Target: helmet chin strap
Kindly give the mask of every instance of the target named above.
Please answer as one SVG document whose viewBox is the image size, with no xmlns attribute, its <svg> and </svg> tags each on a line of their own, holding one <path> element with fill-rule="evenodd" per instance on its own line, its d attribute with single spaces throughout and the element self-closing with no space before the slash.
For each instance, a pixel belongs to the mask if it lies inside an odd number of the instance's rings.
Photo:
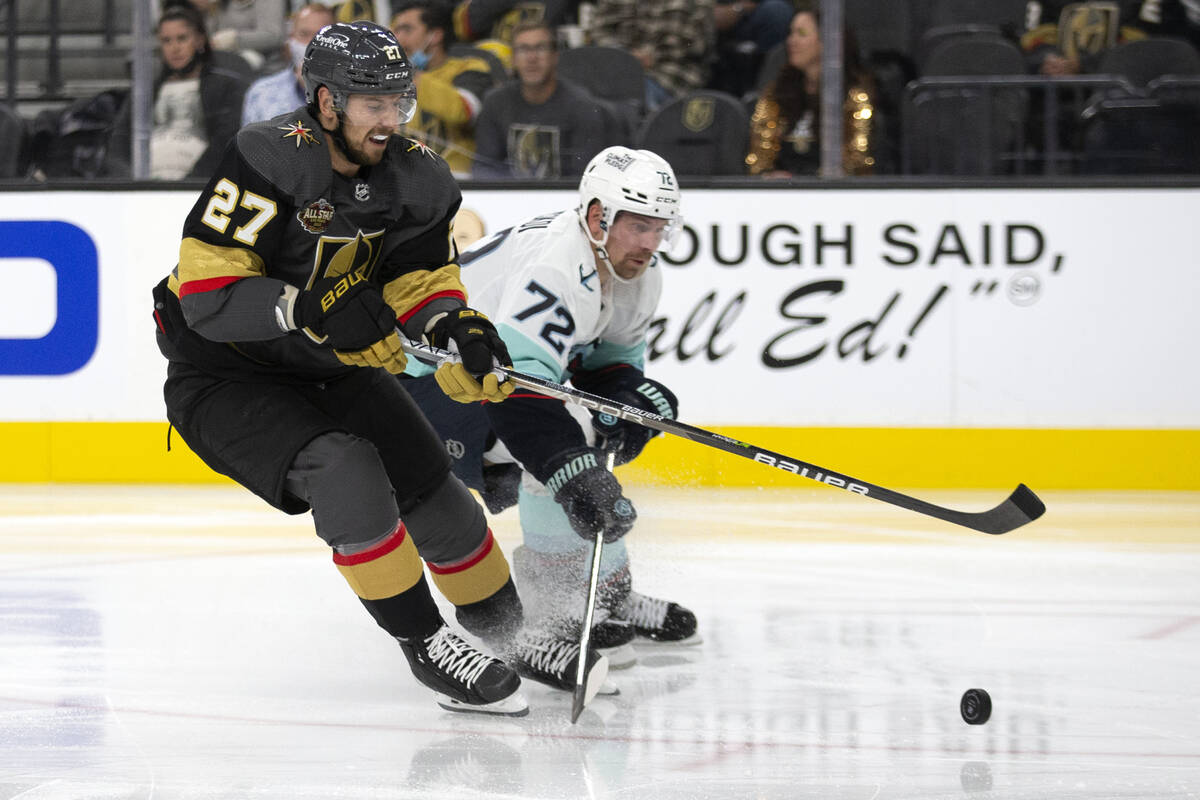
<svg viewBox="0 0 1200 800">
<path fill-rule="evenodd" d="M 624 278 L 617 273 L 609 255 L 606 246 L 609 233 L 607 226 L 602 220 L 601 227 L 605 235 L 600 239 L 593 238 L 589 228 L 581 218 L 580 223 L 584 233 L 610 275 L 617 282 L 623 284 L 631 284 L 637 279 L 630 279 Z M 651 265 L 655 264 L 659 258 L 655 252 L 651 257 Z"/>
<path fill-rule="evenodd" d="M 357 163 L 354 159 L 344 135 L 344 113 L 339 110 L 335 110 L 338 122 L 336 128 L 332 130 L 326 128 L 321 124 L 322 131 L 329 135 L 332 140 L 342 152 L 343 156 L 352 163 Z"/>
<path fill-rule="evenodd" d="M 598 239 L 594 238 L 585 220 L 581 218 L 580 223 L 582 229 L 602 263 L 606 268 L 610 276 L 620 283 L 628 283 L 628 281 L 617 274 L 615 269 L 607 252 L 606 245 L 609 232 L 605 223 L 601 221 L 601 226 L 603 233 L 602 238 Z"/>
</svg>

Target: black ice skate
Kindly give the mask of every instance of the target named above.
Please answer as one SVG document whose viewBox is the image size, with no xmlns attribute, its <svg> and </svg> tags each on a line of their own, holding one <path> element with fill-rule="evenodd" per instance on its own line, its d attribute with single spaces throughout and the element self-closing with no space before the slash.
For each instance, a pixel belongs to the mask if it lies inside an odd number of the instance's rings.
<svg viewBox="0 0 1200 800">
<path fill-rule="evenodd" d="M 528 704 L 519 691 L 520 679 L 514 670 L 502 661 L 479 650 L 465 641 L 444 624 L 434 634 L 423 639 L 397 639 L 409 661 L 414 676 L 423 684 L 435 692 L 439 706 L 447 710 L 518 716 L 528 715 Z"/>
<path fill-rule="evenodd" d="M 632 590 L 629 595 L 613 613 L 613 618 L 629 622 L 639 638 L 658 643 L 688 645 L 701 643 L 702 639 L 697 632 L 697 621 L 694 613 L 676 603 L 644 595 Z"/>
<path fill-rule="evenodd" d="M 518 637 L 512 656 L 517 672 L 522 676 L 564 691 L 571 692 L 575 689 L 580 649 L 577 634 L 574 641 L 547 634 L 525 631 Z M 617 694 L 616 688 L 606 682 L 608 659 L 589 647 L 586 660 L 584 704 L 589 703 L 598 693 Z"/>
<path fill-rule="evenodd" d="M 595 611 L 589 645 L 608 659 L 610 669 L 623 669 L 633 666 L 636 662 L 637 656 L 632 644 L 636 637 L 635 629 L 628 621 L 614 618 L 608 609 L 598 607 Z M 561 622 L 556 626 L 556 633 L 563 638 L 577 643 L 581 636 L 582 621 L 578 619 L 569 619 Z"/>
</svg>

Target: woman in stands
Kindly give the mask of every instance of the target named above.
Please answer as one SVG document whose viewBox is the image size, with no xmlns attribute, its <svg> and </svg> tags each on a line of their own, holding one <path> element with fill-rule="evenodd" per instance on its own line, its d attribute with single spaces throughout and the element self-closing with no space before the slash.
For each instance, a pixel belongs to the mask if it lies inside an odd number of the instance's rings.
<svg viewBox="0 0 1200 800">
<path fill-rule="evenodd" d="M 750 147 L 746 162 L 749 174 L 767 177 L 785 177 L 817 174 L 821 161 L 821 70 L 822 48 L 818 11 L 804 8 L 793 16 L 785 44 L 787 58 L 756 104 L 751 120 Z M 875 128 L 875 91 L 872 79 L 860 64 L 853 37 L 846 35 L 843 42 L 846 95 L 843 105 L 844 119 L 843 169 L 847 175 L 871 174 L 874 170 L 873 139 Z"/>
<path fill-rule="evenodd" d="M 266 62 L 276 57 L 281 44 L 288 37 L 287 24 L 288 11 L 286 0 L 190 0 L 191 4 L 200 10 L 210 34 L 211 45 L 215 50 L 235 52 L 248 62 L 250 68 L 257 71 L 263 69 Z"/>
<path fill-rule="evenodd" d="M 173 5 L 163 11 L 157 26 L 162 71 L 155 86 L 152 107 L 152 128 L 150 146 L 150 178 L 171 180 L 192 177 L 207 177 L 217 165 L 224 150 L 239 128 L 242 102 L 246 87 L 245 78 L 236 72 L 214 64 L 204 22 L 200 12 L 190 5 Z M 114 125 L 114 138 L 110 146 L 111 174 L 128 174 L 131 134 L 131 107 L 127 102 L 120 118 Z"/>
</svg>

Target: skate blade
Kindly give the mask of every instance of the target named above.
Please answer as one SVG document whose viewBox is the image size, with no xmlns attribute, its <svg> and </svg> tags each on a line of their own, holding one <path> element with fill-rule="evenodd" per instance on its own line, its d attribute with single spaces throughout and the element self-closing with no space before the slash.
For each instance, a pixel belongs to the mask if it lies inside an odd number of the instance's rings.
<svg viewBox="0 0 1200 800">
<path fill-rule="evenodd" d="M 529 711 L 528 702 L 520 692 L 515 692 L 506 698 L 486 704 L 469 704 L 439 693 L 435 693 L 438 705 L 445 710 L 461 713 L 474 713 L 498 716 L 521 717 L 528 715 Z"/>
<path fill-rule="evenodd" d="M 606 656 L 609 662 L 609 670 L 615 670 L 626 669 L 635 665 L 637 660 L 637 655 L 631 642 L 611 648 L 598 648 L 596 651 Z"/>
<path fill-rule="evenodd" d="M 640 635 L 635 638 L 634 643 L 639 647 L 649 647 L 653 648 L 664 647 L 695 646 L 703 643 L 703 638 L 698 631 L 685 639 L 677 640 L 659 640 Z"/>
</svg>

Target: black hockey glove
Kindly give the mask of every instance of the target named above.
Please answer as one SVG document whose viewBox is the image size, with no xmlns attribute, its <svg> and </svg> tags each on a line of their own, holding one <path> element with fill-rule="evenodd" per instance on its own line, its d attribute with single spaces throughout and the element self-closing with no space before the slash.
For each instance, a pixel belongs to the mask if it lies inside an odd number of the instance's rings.
<svg viewBox="0 0 1200 800">
<path fill-rule="evenodd" d="M 593 410 L 593 427 L 596 434 L 596 446 L 607 453 L 614 453 L 616 465 L 626 464 L 638 456 L 651 438 L 660 435 L 656 430 L 612 415 Z M 655 413 L 672 420 L 677 417 L 678 401 L 673 392 L 662 384 L 643 376 L 639 382 L 617 390 L 605 392 L 605 396 L 619 403 Z"/>
<path fill-rule="evenodd" d="M 623 494 L 622 487 L 613 474 L 604 466 L 605 455 L 594 448 L 580 447 L 564 451 L 554 460 L 558 465 L 546 484 L 564 510 L 573 529 L 582 538 L 592 542 L 598 530 L 603 530 L 604 542 L 614 542 L 630 531 L 637 517 L 633 504 Z"/>
<path fill-rule="evenodd" d="M 493 356 L 502 366 L 511 367 L 512 363 L 506 347 L 492 323 L 481 313 L 470 308 L 464 307 L 450 312 L 436 321 L 426 336 L 429 345 L 442 349 L 449 349 L 450 342 L 454 341 L 465 368 L 474 378 L 479 379 L 493 369 Z"/>
<path fill-rule="evenodd" d="M 395 311 L 386 303 L 379 288 L 366 280 L 352 275 L 321 278 L 309 289 L 299 293 L 293 309 L 293 319 L 298 328 L 307 328 L 319 336 L 327 336 L 327 343 L 340 350 L 357 351 L 366 348 L 393 333 L 397 324 Z"/>
</svg>

